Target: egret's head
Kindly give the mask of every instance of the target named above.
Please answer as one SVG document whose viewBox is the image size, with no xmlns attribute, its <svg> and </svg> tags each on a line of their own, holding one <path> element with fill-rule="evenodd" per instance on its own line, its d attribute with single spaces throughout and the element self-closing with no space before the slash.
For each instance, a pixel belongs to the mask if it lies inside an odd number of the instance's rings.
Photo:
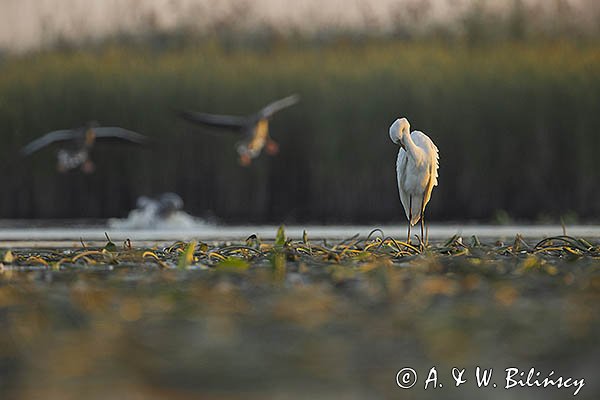
<svg viewBox="0 0 600 400">
<path fill-rule="evenodd" d="M 404 147 L 404 136 L 410 134 L 410 124 L 406 118 L 401 118 L 395 120 L 393 124 L 390 126 L 389 133 L 392 142 L 403 147 Z"/>
</svg>

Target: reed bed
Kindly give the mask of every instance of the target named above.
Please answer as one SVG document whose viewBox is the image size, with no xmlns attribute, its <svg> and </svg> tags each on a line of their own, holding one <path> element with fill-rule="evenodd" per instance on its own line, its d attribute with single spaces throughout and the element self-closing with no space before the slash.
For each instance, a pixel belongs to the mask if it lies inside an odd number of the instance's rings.
<svg viewBox="0 0 600 400">
<path fill-rule="evenodd" d="M 162 47 L 109 44 L 81 50 L 48 51 L 0 61 L 0 156 L 5 164 L 2 180 L 3 191 L 11 195 L 0 198 L 0 217 L 39 218 L 125 216 L 139 195 L 178 191 L 192 214 L 234 222 L 342 221 L 346 222 L 399 221 L 403 219 L 395 186 L 394 168 L 396 148 L 390 143 L 386 130 L 396 116 L 407 116 L 415 129 L 423 130 L 434 139 L 441 151 L 440 183 L 427 210 L 435 220 L 466 219 L 492 220 L 498 216 L 535 221 L 556 221 L 563 215 L 585 221 L 600 214 L 599 172 L 594 153 L 600 146 L 600 52 L 596 42 L 495 42 L 471 45 L 438 41 L 406 42 L 395 39 L 362 39 L 341 37 L 331 42 L 307 43 L 275 40 L 244 48 L 218 40 Z M 100 150 L 94 156 L 99 168 L 92 176 L 56 174 L 52 150 L 26 160 L 14 156 L 18 147 L 49 130 L 78 126 L 91 118 L 107 125 L 121 125 L 149 135 L 158 142 L 154 150 Z M 177 120 L 171 109 L 187 108 L 219 113 L 250 113 L 276 97 L 299 92 L 303 102 L 273 119 L 273 137 L 281 143 L 281 152 L 276 158 L 263 157 L 248 170 L 237 165 L 233 137 L 211 135 Z"/>
</svg>

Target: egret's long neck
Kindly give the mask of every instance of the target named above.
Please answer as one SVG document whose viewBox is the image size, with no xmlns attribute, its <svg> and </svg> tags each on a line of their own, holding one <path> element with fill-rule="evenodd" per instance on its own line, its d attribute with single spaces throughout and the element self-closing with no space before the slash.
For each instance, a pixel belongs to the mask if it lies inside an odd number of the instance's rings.
<svg viewBox="0 0 600 400">
<path fill-rule="evenodd" d="M 420 160 L 422 156 L 422 150 L 416 145 L 412 139 L 410 132 L 408 129 L 408 133 L 403 136 L 403 144 L 408 154 L 415 160 Z"/>
</svg>

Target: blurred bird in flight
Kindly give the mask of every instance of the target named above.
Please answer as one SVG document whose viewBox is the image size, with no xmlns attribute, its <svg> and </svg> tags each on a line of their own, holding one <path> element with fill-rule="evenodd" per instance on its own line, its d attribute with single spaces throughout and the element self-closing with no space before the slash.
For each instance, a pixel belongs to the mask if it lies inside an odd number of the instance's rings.
<svg viewBox="0 0 600 400">
<path fill-rule="evenodd" d="M 80 167 L 84 173 L 92 173 L 95 169 L 94 163 L 91 159 L 91 154 L 92 150 L 97 143 L 116 144 L 125 144 L 144 145 L 149 142 L 148 137 L 133 131 L 118 127 L 101 127 L 95 122 L 91 122 L 84 126 L 79 128 L 60 130 L 50 132 L 31 142 L 21 149 L 21 155 L 28 156 L 44 148 L 54 144 L 58 144 L 62 146 L 57 153 L 57 168 L 59 172 L 65 172 Z"/>
<path fill-rule="evenodd" d="M 257 112 L 247 116 L 218 115 L 184 110 L 177 113 L 180 117 L 190 122 L 211 127 L 227 129 L 237 133 L 242 136 L 242 140 L 238 144 L 236 148 L 239 156 L 239 161 L 241 165 L 246 166 L 250 165 L 253 159 L 259 156 L 264 147 L 268 155 L 273 155 L 277 154 L 279 150 L 279 146 L 271 137 L 269 133 L 269 122 L 274 114 L 297 103 L 300 98 L 298 95 L 292 95 L 281 99 L 277 100 L 267 105 Z"/>
</svg>

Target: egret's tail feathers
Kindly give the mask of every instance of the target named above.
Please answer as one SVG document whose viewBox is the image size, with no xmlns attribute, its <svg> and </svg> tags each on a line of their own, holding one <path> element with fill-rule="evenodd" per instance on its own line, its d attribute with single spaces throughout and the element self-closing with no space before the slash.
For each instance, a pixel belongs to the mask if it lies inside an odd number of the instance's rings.
<svg viewBox="0 0 600 400">
<path fill-rule="evenodd" d="M 420 218 L 420 212 L 417 216 L 413 215 L 412 220 L 411 218 L 410 225 L 413 226 L 415 225 L 419 222 Z"/>
<path fill-rule="evenodd" d="M 421 215 L 422 199 L 419 199 L 413 196 L 412 198 L 408 195 L 401 194 L 401 199 L 405 210 L 406 216 L 411 226 L 415 225 L 419 222 Z"/>
</svg>

